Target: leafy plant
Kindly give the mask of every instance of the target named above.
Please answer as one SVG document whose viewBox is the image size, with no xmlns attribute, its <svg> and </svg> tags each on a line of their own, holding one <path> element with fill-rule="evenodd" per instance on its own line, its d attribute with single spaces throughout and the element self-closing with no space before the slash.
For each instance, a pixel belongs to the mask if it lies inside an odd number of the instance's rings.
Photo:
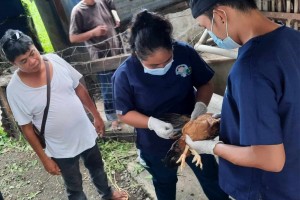
<svg viewBox="0 0 300 200">
<path fill-rule="evenodd" d="M 133 169 L 133 173 L 136 175 L 137 175 L 144 171 L 146 169 L 140 164 L 135 164 Z"/>
<path fill-rule="evenodd" d="M 101 140 L 100 142 L 99 140 L 99 144 L 103 159 L 105 162 L 105 166 L 107 171 L 113 172 L 115 171 L 119 172 L 126 169 L 127 165 L 130 161 L 130 157 L 131 158 L 137 153 L 133 150 L 132 150 L 134 146 L 133 143 L 124 142 L 120 142 L 112 140 L 109 140 L 105 141 Z"/>
<path fill-rule="evenodd" d="M 128 162 L 129 163 L 135 157 L 136 153 L 133 143 L 124 142 L 120 142 L 112 140 L 100 140 L 99 143 L 100 148 L 105 167 L 106 172 L 109 180 L 116 190 L 124 190 L 118 186 L 116 179 L 116 172 L 120 172 L 124 170 L 126 170 Z"/>
<path fill-rule="evenodd" d="M 30 147 L 23 137 L 20 137 L 19 141 L 13 138 L 8 136 L 8 134 L 4 131 L 2 127 L 0 127 L 0 154 L 3 154 L 8 151 L 12 149 L 16 149 L 20 151 L 27 151 L 31 149 Z"/>
<path fill-rule="evenodd" d="M 28 15 L 32 17 L 35 27 L 38 37 L 43 48 L 45 52 L 46 53 L 50 52 L 54 52 L 54 50 L 43 22 L 36 6 L 35 2 L 31 0 L 21 0 L 23 6 L 27 14 Z"/>
</svg>

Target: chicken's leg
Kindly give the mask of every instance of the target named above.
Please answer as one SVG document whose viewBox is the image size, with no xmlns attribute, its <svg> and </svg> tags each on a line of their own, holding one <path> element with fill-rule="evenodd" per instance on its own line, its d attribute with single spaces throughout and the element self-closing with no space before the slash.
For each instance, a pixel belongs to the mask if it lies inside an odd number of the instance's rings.
<svg viewBox="0 0 300 200">
<path fill-rule="evenodd" d="M 192 163 L 196 162 L 196 166 L 200 165 L 201 170 L 203 165 L 202 164 L 200 155 L 196 152 L 197 151 L 191 148 L 190 149 L 191 153 L 195 156 L 194 157 L 192 161 Z"/>
<path fill-rule="evenodd" d="M 179 159 L 175 162 L 178 163 L 182 162 L 181 163 L 180 167 L 181 171 L 182 171 L 185 166 L 185 161 L 187 153 L 189 149 L 189 147 L 190 146 L 186 145 L 184 151 L 181 155 Z"/>
</svg>

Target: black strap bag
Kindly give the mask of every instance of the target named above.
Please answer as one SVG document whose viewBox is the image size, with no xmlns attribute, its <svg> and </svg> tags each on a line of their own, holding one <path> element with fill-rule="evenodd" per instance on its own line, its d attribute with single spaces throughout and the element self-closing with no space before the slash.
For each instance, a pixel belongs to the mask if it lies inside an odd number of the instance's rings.
<svg viewBox="0 0 300 200">
<path fill-rule="evenodd" d="M 46 121 L 48 114 L 49 107 L 50 101 L 50 93 L 51 89 L 50 80 L 50 72 L 48 60 L 44 59 L 46 68 L 47 86 L 47 102 L 46 106 L 44 110 L 43 118 L 42 120 L 41 131 L 38 130 L 34 124 L 33 123 L 33 128 L 34 132 L 39 140 L 40 143 L 43 149 L 45 149 L 46 146 L 44 134 L 45 129 Z"/>
</svg>

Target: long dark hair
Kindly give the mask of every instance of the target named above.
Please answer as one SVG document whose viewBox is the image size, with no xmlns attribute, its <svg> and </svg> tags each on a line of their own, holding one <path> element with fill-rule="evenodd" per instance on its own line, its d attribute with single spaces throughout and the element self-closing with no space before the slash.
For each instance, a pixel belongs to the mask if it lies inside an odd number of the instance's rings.
<svg viewBox="0 0 300 200">
<path fill-rule="evenodd" d="M 22 32 L 18 30 L 14 30 L 10 29 L 6 31 L 4 35 L 1 39 L 0 41 L 1 55 L 9 61 L 12 62 L 19 56 L 25 54 L 30 48 L 30 46 L 34 44 L 31 38 Z"/>
<path fill-rule="evenodd" d="M 150 12 L 146 10 L 142 10 L 141 12 L 137 13 L 134 17 L 132 21 L 131 29 L 131 33 L 129 41 L 133 54 L 133 55 L 137 55 L 140 59 L 144 60 L 152 53 L 159 48 L 164 48 L 170 50 L 172 49 L 172 44 L 173 40 L 172 36 L 173 28 L 171 23 L 166 19 L 162 16 L 156 13 Z"/>
</svg>

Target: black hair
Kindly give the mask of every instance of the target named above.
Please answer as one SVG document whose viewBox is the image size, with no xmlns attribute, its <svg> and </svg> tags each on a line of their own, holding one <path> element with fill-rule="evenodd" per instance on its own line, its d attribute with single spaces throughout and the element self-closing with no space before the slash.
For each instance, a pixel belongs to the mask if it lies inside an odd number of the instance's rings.
<svg viewBox="0 0 300 200">
<path fill-rule="evenodd" d="M 6 31 L 4 35 L 1 39 L 0 41 L 1 47 L 0 45 L 2 57 L 3 56 L 4 57 L 9 61 L 12 62 L 14 62 L 16 58 L 17 57 L 26 53 L 30 48 L 30 46 L 34 44 L 31 38 L 22 32 L 18 30 L 14 30 L 10 29 Z"/>
<path fill-rule="evenodd" d="M 228 6 L 241 11 L 243 12 L 247 12 L 253 9 L 257 9 L 257 6 L 255 0 L 223 0 L 221 1 L 212 7 L 204 13 L 207 17 L 208 16 L 211 20 L 213 16 L 213 10 L 218 6 Z"/>
<path fill-rule="evenodd" d="M 172 44 L 173 40 L 172 36 L 173 28 L 171 23 L 166 19 L 162 16 L 156 13 L 147 11 L 148 10 L 143 10 L 136 14 L 132 21 L 131 29 L 131 33 L 129 41 L 133 55 L 137 55 L 140 59 L 144 60 L 156 50 L 159 48 L 164 48 L 170 50 L 172 49 Z"/>
</svg>

